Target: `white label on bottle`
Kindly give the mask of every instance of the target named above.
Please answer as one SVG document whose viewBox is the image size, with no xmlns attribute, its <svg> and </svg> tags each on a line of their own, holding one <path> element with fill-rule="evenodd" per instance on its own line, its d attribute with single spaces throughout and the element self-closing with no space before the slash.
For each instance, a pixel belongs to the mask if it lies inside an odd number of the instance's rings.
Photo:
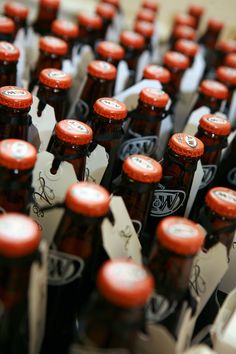
<svg viewBox="0 0 236 354">
<path fill-rule="evenodd" d="M 11 44 L 7 42 L 0 42 L 0 47 L 9 52 L 14 52 L 16 51 L 15 47 Z"/>
<path fill-rule="evenodd" d="M 235 187 L 236 185 L 236 167 L 233 168 L 233 169 L 229 171 L 227 175 L 227 179 L 229 182 L 229 183 L 234 185 Z"/>
<path fill-rule="evenodd" d="M 158 139 L 156 136 L 147 136 L 143 137 L 130 139 L 124 142 L 120 147 L 119 152 L 119 156 L 122 161 L 123 161 L 129 156 L 133 154 L 143 154 L 149 156 L 153 155 L 156 151 L 157 147 Z"/>
<path fill-rule="evenodd" d="M 183 238 L 187 237 L 187 238 L 196 236 L 198 232 L 195 228 L 189 225 L 182 223 L 177 223 L 173 225 L 170 225 L 167 229 L 168 234 L 171 234 L 178 237 L 179 238 Z"/>
<path fill-rule="evenodd" d="M 80 132 L 78 133 L 88 134 L 89 132 L 85 125 L 78 121 L 72 120 L 68 120 L 70 119 L 66 120 L 67 121 L 68 129 L 70 130 Z"/>
<path fill-rule="evenodd" d="M 217 198 L 218 198 L 228 203 L 236 204 L 236 196 L 231 193 L 227 192 L 228 191 L 217 190 L 213 192 Z"/>
<path fill-rule="evenodd" d="M 154 292 L 151 297 L 147 306 L 146 309 L 147 322 L 150 323 L 156 323 L 164 319 L 171 314 L 176 306 L 175 302 L 171 307 L 171 305 L 167 299 L 156 292 Z"/>
<path fill-rule="evenodd" d="M 63 78 L 67 75 L 63 72 L 57 71 L 50 71 L 48 74 L 49 77 L 52 78 L 58 79 Z"/>
<path fill-rule="evenodd" d="M 196 148 L 197 146 L 197 141 L 193 136 L 189 135 L 188 134 L 185 138 L 185 141 L 188 146 L 192 148 Z"/>
<path fill-rule="evenodd" d="M 28 93 L 29 92 L 22 90 L 24 89 L 14 89 L 16 88 L 3 91 L 3 93 L 5 96 L 16 97 L 22 97 L 27 95 Z"/>
<path fill-rule="evenodd" d="M 199 189 L 203 189 L 204 188 L 211 183 L 215 176 L 217 170 L 217 166 L 215 165 L 202 165 L 204 174 Z"/>
<path fill-rule="evenodd" d="M 186 194 L 184 191 L 178 190 L 155 190 L 152 205 L 151 211 L 150 215 L 154 217 L 161 217 L 170 215 L 176 212 L 183 204 L 186 198 Z"/>
<path fill-rule="evenodd" d="M 74 188 L 72 192 L 74 195 L 80 199 L 91 202 L 99 202 L 104 200 L 104 194 L 94 188 L 87 186 L 88 187 L 78 188 Z"/>
<path fill-rule="evenodd" d="M 155 170 L 154 169 L 152 162 L 152 160 L 145 159 L 140 156 L 133 156 L 130 158 L 133 164 L 140 168 L 144 170 L 151 171 Z"/>
<path fill-rule="evenodd" d="M 113 109 L 118 110 L 122 108 L 122 106 L 117 102 L 112 99 L 101 99 L 100 102 L 106 106 Z"/>
<path fill-rule="evenodd" d="M 23 142 L 17 142 L 13 143 L 11 147 L 12 153 L 14 157 L 20 160 L 20 159 L 24 158 L 27 154 L 29 149 L 27 144 L 26 143 L 22 141 Z"/>
</svg>

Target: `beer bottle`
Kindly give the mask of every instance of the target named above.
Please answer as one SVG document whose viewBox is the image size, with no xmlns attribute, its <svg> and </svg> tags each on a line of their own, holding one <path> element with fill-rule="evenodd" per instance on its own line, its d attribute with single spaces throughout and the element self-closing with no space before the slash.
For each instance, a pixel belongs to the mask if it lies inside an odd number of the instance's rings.
<svg viewBox="0 0 236 354">
<path fill-rule="evenodd" d="M 101 268 L 98 273 L 97 280 L 97 291 L 91 299 L 90 303 L 81 319 L 81 325 L 77 341 L 74 347 L 78 348 L 78 352 L 101 353 L 105 353 L 110 352 L 114 353 L 132 354 L 136 353 L 135 344 L 138 333 L 144 325 L 145 317 L 145 312 L 144 307 L 152 293 L 153 289 L 153 279 L 149 272 L 140 265 L 128 260 L 112 260 L 106 262 Z"/>
<path fill-rule="evenodd" d="M 107 62 L 98 60 L 94 60 L 88 65 L 87 70 L 87 79 L 85 83 L 79 100 L 76 105 L 75 110 L 75 117 L 78 117 L 79 120 L 86 121 L 89 117 L 91 115 L 93 106 L 97 99 L 104 97 L 112 97 L 114 88 L 117 70 L 116 70 L 115 66 Z"/>
<path fill-rule="evenodd" d="M 161 162 L 163 170 L 163 176 L 158 186 L 158 190 L 155 190 L 149 212 L 146 231 L 151 235 L 154 235 L 156 226 L 163 217 L 171 215 L 183 216 L 185 212 L 194 176 L 198 161 L 204 153 L 204 146 L 201 140 L 191 135 L 180 133 L 176 133 L 171 138 L 162 162 Z"/>
<path fill-rule="evenodd" d="M 29 299 L 30 277 L 31 265 L 38 258 L 38 254 L 37 250 L 40 242 L 40 231 L 38 226 L 33 220 L 26 216 L 18 213 L 7 213 L 0 216 L 0 257 L 1 271 L 0 279 L 1 293 L 0 291 L 1 307 L 0 336 L 0 347 L 2 353 L 17 354 L 30 354 L 29 347 L 30 336 Z"/>
<path fill-rule="evenodd" d="M 24 32 L 27 33 L 27 18 L 29 13 L 29 9 L 23 4 L 19 2 L 14 2 L 16 1 L 10 2 L 9 1 L 4 4 L 4 13 L 5 15 L 13 20 L 15 24 L 15 31 L 14 35 L 16 36 L 19 30 L 22 28 L 26 31 Z"/>
<path fill-rule="evenodd" d="M 53 35 L 63 40 L 67 43 L 68 47 L 68 49 L 67 58 L 71 59 L 73 47 L 77 40 L 79 31 L 78 26 L 73 23 L 73 22 L 62 19 L 58 19 L 58 20 L 53 21 L 51 30 Z"/>
<path fill-rule="evenodd" d="M 20 56 L 20 52 L 16 46 L 8 42 L 2 41 L 0 41 L 0 87 L 10 85 L 16 85 L 17 66 L 18 60 Z"/>
<path fill-rule="evenodd" d="M 236 39 L 224 39 L 219 42 L 216 47 L 216 59 L 215 68 L 220 66 L 223 65 L 225 59 L 227 55 L 232 53 L 236 53 Z"/>
<path fill-rule="evenodd" d="M 38 14 L 36 20 L 33 24 L 34 31 L 39 34 L 44 36 L 50 33 L 51 29 L 52 22 L 57 18 L 57 16 L 60 4 L 60 0 L 41 0 L 39 1 L 39 5 Z"/>
<path fill-rule="evenodd" d="M 121 33 L 120 40 L 120 44 L 124 47 L 125 51 L 125 60 L 127 63 L 129 71 L 129 78 L 127 84 L 126 82 L 126 87 L 132 86 L 135 82 L 136 76 L 136 72 L 139 59 L 144 49 L 145 45 L 145 40 L 143 36 L 139 34 L 132 31 L 124 31 Z"/>
<path fill-rule="evenodd" d="M 143 77 L 145 79 L 156 80 L 160 82 L 164 91 L 168 94 L 171 92 L 171 76 L 170 71 L 163 67 L 158 65 L 153 64 L 149 64 L 144 68 Z"/>
<path fill-rule="evenodd" d="M 184 13 L 179 13 L 175 16 L 174 21 L 174 29 L 177 26 L 186 26 L 191 27 L 195 29 L 196 27 L 196 19 L 192 15 Z"/>
<path fill-rule="evenodd" d="M 112 23 L 113 20 L 116 14 L 116 9 L 113 5 L 105 3 L 99 3 L 96 8 L 96 14 L 100 16 L 102 19 L 102 26 L 100 32 L 100 39 L 106 39 L 107 30 Z"/>
<path fill-rule="evenodd" d="M 227 55 L 226 55 L 224 63 L 224 65 L 232 68 L 236 69 L 236 53 L 232 53 Z"/>
<path fill-rule="evenodd" d="M 205 9 L 204 7 L 198 4 L 190 4 L 188 8 L 188 14 L 193 17 L 195 18 L 195 28 L 198 29 L 199 25 L 203 15 L 204 15 Z"/>
<path fill-rule="evenodd" d="M 138 21 L 135 23 L 134 30 L 134 31 L 138 33 L 144 37 L 145 41 L 146 49 L 150 51 L 152 54 L 152 45 L 151 40 L 155 29 L 153 24 L 145 21 Z"/>
<path fill-rule="evenodd" d="M 211 18 L 211 19 L 208 20 L 207 27 L 205 32 L 199 40 L 199 43 L 203 45 L 207 50 L 211 50 L 215 49 L 216 44 L 224 27 L 224 23 L 216 19 Z"/>
<path fill-rule="evenodd" d="M 156 15 L 152 10 L 144 8 L 141 8 L 136 15 L 136 21 L 141 21 L 150 22 L 148 23 L 154 24 L 156 19 Z"/>
<path fill-rule="evenodd" d="M 15 25 L 14 21 L 7 17 L 0 15 L 0 41 L 6 41 L 11 43 L 14 41 Z"/>
<path fill-rule="evenodd" d="M 203 204 L 206 193 L 211 188 L 218 166 L 221 157 L 222 151 L 227 145 L 227 138 L 231 131 L 231 125 L 226 118 L 211 114 L 208 114 L 203 116 L 200 120 L 198 130 L 196 137 L 202 141 L 204 145 L 204 153 L 201 158 L 204 175 L 201 182 L 198 193 L 195 199 L 193 207 L 191 213 L 191 219 L 196 219 L 199 212 L 199 206 Z"/>
<path fill-rule="evenodd" d="M 148 267 L 154 278 L 156 291 L 147 308 L 147 319 L 149 322 L 161 324 L 176 338 L 178 337 L 178 332 L 181 319 L 181 309 L 187 301 L 189 306 L 190 293 L 189 286 L 190 279 L 194 258 L 200 250 L 204 240 L 204 236 L 202 231 L 198 225 L 188 219 L 181 217 L 175 217 L 171 216 L 163 219 L 158 226 L 156 232 L 156 243 L 152 254 L 148 263 Z"/>
<path fill-rule="evenodd" d="M 176 51 L 181 53 L 188 57 L 190 61 L 190 66 L 192 66 L 195 58 L 199 50 L 199 46 L 194 41 L 190 41 L 185 39 L 179 39 L 175 44 L 175 49 Z"/>
<path fill-rule="evenodd" d="M 69 90 L 72 85 L 72 80 L 71 76 L 63 72 L 63 71 L 52 68 L 48 68 L 50 69 L 45 69 L 40 72 L 39 79 L 39 87 L 37 93 L 37 97 L 39 98 L 38 111 L 38 116 L 41 116 L 42 112 L 47 104 L 54 108 L 55 116 L 58 122 L 65 118 L 66 114 L 66 111 L 68 103 L 68 94 Z"/>
<path fill-rule="evenodd" d="M 36 161 L 37 153 L 35 148 L 30 144 L 24 141 L 16 139 L 5 139 L 0 142 L 0 208 L 1 212 L 18 212 L 28 214 L 29 212 L 29 204 L 31 199 L 32 189 L 31 185 L 32 181 L 32 171 Z"/>
<path fill-rule="evenodd" d="M 159 3 L 155 1 L 149 0 L 144 0 L 142 4 L 142 7 L 148 9 L 152 11 L 156 14 L 158 13 L 159 9 Z"/>
<path fill-rule="evenodd" d="M 119 44 L 107 41 L 102 41 L 100 42 L 99 42 L 96 48 L 97 58 L 99 60 L 105 61 L 113 65 L 117 68 L 117 67 L 119 63 L 124 57 L 125 53 L 124 50 Z"/>
<path fill-rule="evenodd" d="M 228 96 L 224 111 L 225 114 L 228 115 L 232 101 L 233 94 L 236 87 L 236 69 L 224 66 L 221 66 L 217 68 L 216 73 L 216 79 L 220 81 L 222 83 L 227 86 L 228 90 Z"/>
<path fill-rule="evenodd" d="M 78 15 L 79 29 L 78 40 L 80 44 L 81 49 L 82 45 L 89 44 L 93 50 L 95 48 L 95 44 L 99 37 L 101 28 L 102 28 L 102 18 L 96 14 L 84 12 Z"/>
<path fill-rule="evenodd" d="M 31 116 L 28 114 L 30 110 L 32 102 L 32 95 L 25 89 L 14 86 L 5 86 L 0 88 L 0 140 L 11 138 L 26 140 L 28 140 L 28 130 L 31 123 Z"/>
<path fill-rule="evenodd" d="M 120 13 L 121 11 L 120 0 L 101 0 L 102 3 L 106 3 L 111 5 L 115 7 L 117 11 L 118 12 Z"/>
<path fill-rule="evenodd" d="M 176 41 L 180 39 L 184 39 L 192 41 L 195 41 L 196 37 L 196 30 L 189 26 L 179 25 L 175 27 L 174 28 L 172 34 L 169 41 L 171 51 L 172 50 L 174 50 Z"/>
<path fill-rule="evenodd" d="M 66 194 L 65 203 L 65 211 L 54 237 L 49 253 L 48 295 L 47 312 L 45 335 L 41 351 L 41 353 L 66 353 L 73 335 L 73 328 L 77 310 L 81 311 L 95 285 L 96 272 L 104 260 L 108 258 L 102 244 L 101 225 L 109 210 L 109 194 L 104 188 L 93 183 L 83 182 L 79 182 L 70 186 Z"/>
<path fill-rule="evenodd" d="M 37 84 L 40 72 L 44 69 L 49 68 L 62 69 L 62 64 L 64 56 L 67 54 L 68 48 L 67 44 L 65 41 L 53 36 L 46 36 L 40 38 L 39 42 L 39 46 L 40 52 L 39 57 L 35 69 L 31 71 L 31 77 L 29 85 L 29 91 L 31 92 L 36 84 Z"/>
<path fill-rule="evenodd" d="M 61 161 L 67 161 L 73 165 L 76 175 L 79 181 L 84 180 L 86 163 L 86 157 L 88 153 L 88 147 L 92 140 L 93 133 L 91 128 L 87 125 L 81 122 L 75 120 L 68 119 L 62 120 L 56 124 L 55 129 L 55 133 L 53 136 L 49 146 L 48 151 L 52 153 L 55 157 L 52 165 L 51 172 L 52 174 L 56 174 L 58 168 Z"/>
</svg>

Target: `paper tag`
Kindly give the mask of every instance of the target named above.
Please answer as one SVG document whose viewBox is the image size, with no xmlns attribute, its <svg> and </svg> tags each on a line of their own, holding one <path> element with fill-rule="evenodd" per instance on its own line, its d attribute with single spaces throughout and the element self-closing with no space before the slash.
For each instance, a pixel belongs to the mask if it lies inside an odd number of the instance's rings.
<svg viewBox="0 0 236 354">
<path fill-rule="evenodd" d="M 114 216 L 115 222 L 113 226 L 108 219 L 105 219 L 102 225 L 103 244 L 106 251 L 111 259 L 124 258 L 133 259 L 137 263 L 142 264 L 141 250 L 141 246 L 133 225 L 123 200 L 121 197 L 114 196 L 111 200 L 110 205 L 111 210 Z"/>
<path fill-rule="evenodd" d="M 222 281 L 220 285 L 219 290 L 223 291 L 223 292 L 228 294 L 231 291 L 236 287 L 236 278 L 235 274 L 236 264 L 236 232 L 235 235 L 233 245 L 230 252 L 230 259 L 229 268 Z"/>
<path fill-rule="evenodd" d="M 235 90 L 232 96 L 231 107 L 230 105 L 229 115 L 228 113 L 229 120 L 233 125 L 235 128 L 236 124 L 236 120 L 235 122 L 236 116 L 236 90 Z"/>
<path fill-rule="evenodd" d="M 188 217 L 191 210 L 197 194 L 201 185 L 204 174 L 202 165 L 200 159 L 197 164 L 197 168 L 194 174 L 194 176 L 191 188 L 187 205 L 185 211 L 185 217 Z"/>
<path fill-rule="evenodd" d="M 37 111 L 39 100 L 37 97 L 33 96 L 33 103 L 30 110 L 29 114 L 31 115 L 34 128 L 32 127 L 29 133 L 29 141 L 37 148 L 39 152 L 42 152 L 46 150 L 51 136 L 55 126 L 56 122 L 54 111 L 54 110 L 51 106 L 47 105 L 46 106 L 42 113 L 41 117 L 38 117 L 37 112 Z M 40 146 L 38 146 L 38 139 L 40 139 Z"/>
<path fill-rule="evenodd" d="M 35 261 L 32 266 L 30 276 L 29 299 L 29 330 L 30 334 L 29 349 L 29 354 L 38 354 L 42 343 L 44 332 L 45 320 L 46 314 L 47 292 L 47 271 L 48 267 L 47 263 L 48 259 L 48 251 L 47 244 L 43 239 L 40 245 L 39 250 L 41 257 L 41 263 Z"/>
<path fill-rule="evenodd" d="M 108 164 L 108 156 L 105 150 L 105 148 L 100 145 L 99 144 L 87 159 L 86 162 L 86 166 L 85 179 L 86 181 L 95 182 L 99 185 L 101 181 L 105 171 Z"/>
<path fill-rule="evenodd" d="M 127 81 L 129 77 L 129 71 L 127 63 L 124 61 L 120 61 L 117 68 L 117 74 L 115 86 L 114 90 L 114 94 L 116 95 L 124 91 L 126 84 Z"/>
<path fill-rule="evenodd" d="M 30 216 L 42 227 L 42 237 L 47 240 L 48 244 L 50 244 L 64 211 L 63 209 L 56 209 L 46 212 L 41 211 L 41 207 L 51 206 L 57 203 L 64 201 L 65 195 L 68 188 L 71 184 L 77 182 L 77 179 L 72 165 L 67 162 L 62 162 L 59 167 L 57 174 L 53 175 L 50 171 L 54 157 L 51 153 L 43 152 L 39 154 L 33 173 L 33 187 L 35 188 L 35 192 L 33 193 L 34 203 L 31 207 Z"/>
<path fill-rule="evenodd" d="M 142 79 L 143 75 L 144 68 L 149 64 L 151 63 L 151 56 L 149 51 L 147 50 L 145 50 L 140 57 L 138 63 L 137 67 L 136 82 L 138 82 Z"/>
<path fill-rule="evenodd" d="M 187 70 L 186 71 L 182 79 L 180 89 L 181 92 L 195 92 L 198 90 L 199 84 L 201 80 L 204 73 L 205 67 L 205 62 L 204 57 L 202 52 L 201 51 L 195 56 L 194 61 L 192 67 Z"/>
<path fill-rule="evenodd" d="M 22 84 L 24 76 L 25 71 L 27 67 L 26 63 L 25 44 L 25 33 L 23 28 L 21 28 L 18 32 L 15 40 L 14 43 L 19 50 L 20 52 L 20 57 L 17 64 L 17 79 L 16 86 L 21 87 L 22 87 Z"/>
<path fill-rule="evenodd" d="M 179 94 L 179 98 L 174 111 L 174 132 L 180 132 L 182 133 L 185 126 L 187 119 L 188 121 L 189 116 L 198 96 L 197 93 L 187 92 L 185 93 L 181 92 L 183 93 Z"/>
<path fill-rule="evenodd" d="M 197 133 L 199 122 L 203 115 L 208 114 L 210 113 L 210 109 L 207 107 L 203 106 L 197 109 L 192 112 L 185 127 L 183 132 L 186 134 L 189 134 L 194 135 Z"/>
</svg>

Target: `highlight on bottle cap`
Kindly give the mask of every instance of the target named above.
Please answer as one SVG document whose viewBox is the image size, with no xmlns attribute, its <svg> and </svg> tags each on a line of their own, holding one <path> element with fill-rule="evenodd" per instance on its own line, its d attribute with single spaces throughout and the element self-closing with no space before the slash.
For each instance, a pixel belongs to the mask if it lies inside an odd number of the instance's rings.
<svg viewBox="0 0 236 354">
<path fill-rule="evenodd" d="M 225 23 L 217 19 L 211 18 L 208 21 L 208 25 L 207 23 L 208 28 L 212 29 L 214 31 L 219 32 L 223 29 L 225 25 L 223 24 Z"/>
<path fill-rule="evenodd" d="M 189 58 L 181 53 L 173 51 L 169 51 L 165 53 L 163 60 L 164 64 L 168 66 L 169 67 L 178 69 L 183 70 L 188 68 L 190 64 L 190 62 Z"/>
<path fill-rule="evenodd" d="M 235 86 L 236 84 L 236 69 L 225 66 L 221 66 L 217 68 L 216 73 L 216 78 L 219 80 L 224 82 L 224 84 L 232 85 Z"/>
<path fill-rule="evenodd" d="M 135 23 L 134 30 L 134 31 L 142 35 L 143 37 L 148 38 L 152 37 L 155 29 L 153 24 L 149 22 L 145 21 L 138 21 Z"/>
<path fill-rule="evenodd" d="M 202 156 L 204 152 L 204 145 L 201 140 L 191 135 L 182 133 L 177 133 L 173 135 L 169 141 L 169 148 L 177 154 L 186 157 L 192 158 L 196 158 Z"/>
<path fill-rule="evenodd" d="M 178 39 L 175 45 L 175 50 L 187 56 L 192 58 L 195 57 L 199 50 L 199 45 L 193 41 L 188 40 L 184 39 Z"/>
<path fill-rule="evenodd" d="M 91 29 L 101 29 L 102 25 L 102 18 L 96 14 L 94 13 L 87 13 L 84 12 L 80 14 L 79 13 L 78 18 L 79 24 L 83 26 L 88 27 Z"/>
<path fill-rule="evenodd" d="M 33 102 L 31 93 L 24 89 L 16 86 L 4 86 L 0 88 L 0 105 L 6 106 L 12 108 L 20 109 L 29 108 Z"/>
<path fill-rule="evenodd" d="M 167 93 L 160 89 L 149 87 L 145 87 L 147 88 L 143 88 L 139 96 L 140 100 L 145 103 L 159 108 L 165 108 L 170 99 Z"/>
<path fill-rule="evenodd" d="M 107 19 L 108 20 L 112 20 L 116 14 L 116 8 L 112 5 L 105 3 L 99 3 L 96 8 L 96 13 L 103 18 Z"/>
<path fill-rule="evenodd" d="M 28 170 L 33 168 L 36 162 L 37 158 L 37 151 L 33 145 L 25 141 L 17 139 L 5 139 L 0 142 L 0 166 L 10 169 L 24 170 Z"/>
<path fill-rule="evenodd" d="M 58 9 L 60 5 L 60 0 L 40 0 L 40 5 L 51 9 Z"/>
<path fill-rule="evenodd" d="M 158 65 L 152 64 L 148 64 L 144 69 L 143 75 L 145 79 L 158 80 L 160 83 L 165 84 L 169 83 L 171 79 L 171 75 L 169 71 L 165 68 Z"/>
<path fill-rule="evenodd" d="M 52 26 L 52 33 L 59 36 L 64 36 L 70 39 L 73 39 L 77 37 L 79 32 L 78 29 L 77 25 L 70 21 L 62 19 L 57 19 L 53 21 Z"/>
<path fill-rule="evenodd" d="M 142 266 L 130 260 L 117 259 L 115 260 L 110 260 L 105 262 L 100 269 L 97 276 L 97 288 L 104 298 L 115 305 L 126 308 L 143 307 L 148 301 L 154 289 L 154 280 L 151 274 Z"/>
<path fill-rule="evenodd" d="M 195 40 L 196 38 L 196 32 L 192 27 L 181 25 L 179 25 L 174 28 L 173 35 L 174 37 L 180 39 Z"/>
<path fill-rule="evenodd" d="M 217 214 L 224 217 L 229 218 L 236 218 L 236 191 L 233 190 L 228 188 L 222 187 L 216 187 L 211 189 L 210 189 L 207 194 L 205 200 L 207 206 Z"/>
<path fill-rule="evenodd" d="M 178 254 L 189 256 L 194 255 L 200 251 L 204 241 L 204 237 L 203 230 L 195 223 L 187 218 L 181 217 L 170 216 L 163 219 L 159 224 L 156 231 L 157 240 L 161 243 L 160 244 L 169 250 Z"/>
<path fill-rule="evenodd" d="M 0 252 L 1 256 L 12 258 L 22 257 L 27 256 L 31 254 L 36 251 L 39 245 L 41 237 L 41 233 L 38 224 L 33 220 L 29 217 L 23 214 L 10 212 L 11 213 L 5 213 L 0 215 Z"/>
<path fill-rule="evenodd" d="M 227 99 L 228 95 L 228 91 L 227 87 L 223 84 L 215 80 L 203 80 L 200 85 L 199 90 L 201 93 L 207 96 L 214 97 L 212 98 L 223 100 Z"/>
<path fill-rule="evenodd" d="M 206 9 L 202 6 L 198 4 L 190 4 L 188 8 L 188 12 L 190 15 L 194 17 L 199 18 L 204 14 L 205 10 Z"/>
<path fill-rule="evenodd" d="M 60 56 L 64 56 L 66 53 L 67 55 L 68 47 L 67 43 L 63 40 L 59 38 L 52 36 L 44 36 L 46 37 L 41 37 L 39 41 L 39 48 L 42 50 L 51 54 L 55 54 Z"/>
<path fill-rule="evenodd" d="M 142 4 L 142 7 L 150 10 L 156 13 L 158 12 L 159 8 L 159 3 L 155 1 L 149 0 L 144 0 Z"/>
<path fill-rule="evenodd" d="M 24 20 L 25 19 L 27 18 L 29 11 L 29 10 L 26 6 L 21 3 L 13 1 L 11 2 L 6 2 L 4 5 L 4 11 L 7 16 L 10 16 L 17 17 Z"/>
<path fill-rule="evenodd" d="M 103 187 L 94 183 L 88 182 L 78 182 L 73 184 L 68 188 L 65 199 L 66 206 L 74 212 L 85 216 L 92 217 L 100 217 L 104 216 L 108 213 L 109 209 L 110 201 L 110 195 L 108 191 Z"/>
<path fill-rule="evenodd" d="M 106 3 L 112 5 L 118 9 L 119 9 L 120 5 L 120 0 L 102 0 L 103 3 Z"/>
<path fill-rule="evenodd" d="M 145 43 L 144 37 L 141 35 L 133 31 L 123 31 L 120 36 L 120 41 L 121 45 L 135 49 L 141 49 L 144 47 Z"/>
<path fill-rule="evenodd" d="M 109 80 L 114 80 L 116 77 L 117 71 L 115 66 L 105 61 L 98 60 L 94 60 L 90 62 L 87 68 L 87 71 L 90 75 L 100 79 Z"/>
<path fill-rule="evenodd" d="M 228 54 L 229 53 L 236 53 L 236 39 L 224 39 L 220 41 L 217 46 L 217 49 L 224 52 Z"/>
<path fill-rule="evenodd" d="M 233 53 L 229 54 L 226 56 L 224 64 L 227 66 L 231 67 L 236 69 L 236 53 Z"/>
<path fill-rule="evenodd" d="M 104 98 L 99 98 L 95 103 L 93 107 L 95 113 L 105 118 L 116 120 L 122 120 L 126 118 L 128 111 L 126 106 L 124 103 L 117 100 L 113 98 L 107 97 L 102 97 Z"/>
<path fill-rule="evenodd" d="M 0 60 L 3 61 L 10 61 L 8 62 L 14 61 L 18 61 L 18 60 L 20 56 L 20 52 L 18 48 L 14 45 L 8 42 L 4 41 L 0 41 Z"/>
<path fill-rule="evenodd" d="M 147 156 L 139 154 L 135 154 L 128 156 L 125 160 L 122 167 L 123 171 L 129 178 L 134 180 L 135 181 L 143 183 L 155 183 L 159 182 L 162 177 L 162 167 L 159 162 Z"/>
<path fill-rule="evenodd" d="M 39 81 L 43 84 L 47 86 L 52 88 L 65 89 L 69 89 L 72 85 L 72 77 L 61 70 L 52 68 L 48 68 L 41 71 L 39 77 Z"/>
<path fill-rule="evenodd" d="M 0 15 L 0 33 L 10 34 L 14 32 L 15 30 L 15 24 L 13 20 L 12 19 L 5 16 Z"/>
<path fill-rule="evenodd" d="M 82 122 L 76 120 L 68 119 L 64 119 L 66 120 L 62 120 L 56 124 L 55 129 L 55 133 L 58 138 L 66 143 L 77 145 L 84 145 L 89 144 L 92 140 L 93 136 L 93 132 L 91 128 L 86 124 Z"/>
<path fill-rule="evenodd" d="M 184 26 L 188 26 L 194 28 L 196 27 L 196 19 L 190 15 L 185 13 L 180 13 L 176 15 L 174 19 L 174 26 L 182 25 Z"/>
<path fill-rule="evenodd" d="M 136 16 L 136 20 L 141 21 L 143 21 L 153 23 L 155 22 L 156 15 L 155 14 L 153 11 L 148 9 L 143 8 L 139 10 Z"/>
<path fill-rule="evenodd" d="M 223 136 L 227 136 L 230 134 L 231 130 L 231 125 L 229 121 L 225 118 L 216 114 L 205 114 L 200 120 L 199 125 L 201 128 L 209 133 L 218 135 Z"/>
<path fill-rule="evenodd" d="M 105 58 L 110 58 L 116 60 L 121 60 L 124 58 L 125 52 L 123 48 L 118 44 L 113 42 L 107 41 L 102 41 L 100 42 L 99 42 L 96 48 L 96 52 L 101 56 Z"/>
</svg>

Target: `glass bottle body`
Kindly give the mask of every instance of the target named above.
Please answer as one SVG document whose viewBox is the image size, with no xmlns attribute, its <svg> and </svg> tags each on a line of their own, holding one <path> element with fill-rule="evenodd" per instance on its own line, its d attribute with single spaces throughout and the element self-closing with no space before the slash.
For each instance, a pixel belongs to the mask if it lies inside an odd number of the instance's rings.
<svg viewBox="0 0 236 354">
<path fill-rule="evenodd" d="M 210 113 L 214 113 L 220 111 L 222 111 L 224 107 L 223 102 L 225 102 L 221 100 L 211 96 L 208 96 L 200 92 L 197 100 L 192 110 L 192 111 L 196 110 L 201 107 L 204 106 L 208 107 L 210 109 Z"/>
<path fill-rule="evenodd" d="M 124 59 L 126 62 L 128 66 L 129 72 L 129 78 L 126 84 L 126 88 L 127 88 L 135 84 L 136 76 L 136 72 L 139 60 L 140 57 L 143 51 L 143 48 L 139 49 L 137 49 L 125 46 L 126 45 L 121 45 L 124 47 L 125 51 L 125 55 Z"/>
<path fill-rule="evenodd" d="M 33 27 L 36 33 L 38 33 L 43 36 L 44 35 L 49 34 L 51 31 L 51 26 L 53 21 L 57 18 L 58 8 L 50 8 L 46 6 L 40 5 L 38 15 L 36 20 L 33 25 Z M 50 67 L 52 66 L 47 66 Z"/>
<path fill-rule="evenodd" d="M 185 70 L 174 68 L 167 65 L 164 66 L 169 70 L 169 71 L 171 75 L 171 81 L 170 79 L 171 84 L 168 85 L 168 89 L 165 91 L 168 93 L 172 100 L 172 107 L 175 103 L 177 99 L 177 94 L 178 94 L 182 78 L 185 71 Z"/>
<path fill-rule="evenodd" d="M 31 124 L 31 118 L 29 114 L 28 113 L 30 109 L 31 108 L 23 109 L 14 109 L 10 107 L 4 106 L 0 106 L 0 140 L 11 138 L 19 139 L 27 141 L 28 139 L 28 133 L 29 127 Z"/>
<path fill-rule="evenodd" d="M 0 61 L 0 87 L 3 86 L 15 86 L 16 84 L 17 65 L 17 62 L 15 61 L 11 62 L 5 61 Z"/>
</svg>

